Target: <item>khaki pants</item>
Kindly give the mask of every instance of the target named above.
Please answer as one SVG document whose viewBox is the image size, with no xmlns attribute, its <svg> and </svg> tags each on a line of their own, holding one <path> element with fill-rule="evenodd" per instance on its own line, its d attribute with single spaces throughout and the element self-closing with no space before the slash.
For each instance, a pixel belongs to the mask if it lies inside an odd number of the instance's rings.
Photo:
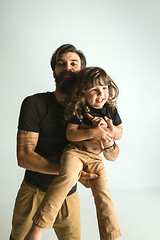
<svg viewBox="0 0 160 240">
<path fill-rule="evenodd" d="M 12 230 L 10 240 L 23 240 L 30 228 L 33 222 L 32 219 L 36 211 L 45 195 L 45 193 L 36 188 L 30 186 L 23 181 L 20 189 L 17 196 L 14 211 L 12 223 Z M 77 191 L 66 198 L 58 214 L 53 227 L 57 236 L 59 240 L 81 240 L 80 231 L 80 206 L 79 199 Z"/>
<path fill-rule="evenodd" d="M 120 231 L 115 212 L 114 206 L 112 201 L 110 192 L 107 186 L 107 180 L 106 173 L 104 165 L 100 156 L 95 154 L 79 150 L 78 148 L 69 146 L 71 147 L 66 147 L 62 155 L 61 162 L 61 167 L 60 174 L 54 179 L 47 192 L 44 198 L 33 219 L 34 223 L 44 228 L 51 228 L 53 223 L 55 220 L 58 212 L 67 194 L 71 188 L 75 185 L 79 178 L 81 170 L 83 169 L 87 172 L 94 173 L 98 174 L 100 176 L 95 180 L 90 180 L 90 183 L 95 202 L 97 214 L 100 236 L 100 240 L 107 240 L 116 239 L 121 236 Z"/>
</svg>

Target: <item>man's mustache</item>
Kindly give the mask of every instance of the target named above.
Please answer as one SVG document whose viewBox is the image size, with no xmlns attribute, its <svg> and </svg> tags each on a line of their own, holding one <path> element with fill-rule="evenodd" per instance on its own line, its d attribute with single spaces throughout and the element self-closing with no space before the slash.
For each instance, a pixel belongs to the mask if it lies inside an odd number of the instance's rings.
<svg viewBox="0 0 160 240">
<path fill-rule="evenodd" d="M 66 77 L 65 76 L 75 77 L 75 73 L 74 72 L 65 70 L 65 71 L 62 72 L 62 73 L 57 77 L 62 79 Z"/>
<path fill-rule="evenodd" d="M 76 74 L 73 72 L 69 71 L 65 71 L 63 72 L 58 76 L 55 78 L 56 84 L 57 89 L 61 92 L 68 94 L 74 85 L 76 77 Z"/>
</svg>

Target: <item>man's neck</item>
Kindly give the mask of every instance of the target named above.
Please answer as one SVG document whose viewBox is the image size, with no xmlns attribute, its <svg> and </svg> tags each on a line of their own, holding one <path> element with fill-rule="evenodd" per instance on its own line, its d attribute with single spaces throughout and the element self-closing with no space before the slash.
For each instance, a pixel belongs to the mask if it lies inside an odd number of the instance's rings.
<svg viewBox="0 0 160 240">
<path fill-rule="evenodd" d="M 56 89 L 55 92 L 55 96 L 58 102 L 64 106 L 65 106 L 68 98 L 67 95 L 60 92 Z"/>
</svg>

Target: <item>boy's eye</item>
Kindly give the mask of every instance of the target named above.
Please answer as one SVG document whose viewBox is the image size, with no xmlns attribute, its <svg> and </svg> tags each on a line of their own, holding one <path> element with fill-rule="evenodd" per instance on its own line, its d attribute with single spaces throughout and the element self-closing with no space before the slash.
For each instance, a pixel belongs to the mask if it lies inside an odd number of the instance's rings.
<svg viewBox="0 0 160 240">
<path fill-rule="evenodd" d="M 104 88 L 103 86 L 103 90 L 107 90 L 107 89 L 106 85 Z"/>
<path fill-rule="evenodd" d="M 91 92 L 96 92 L 98 90 L 96 89 L 92 89 Z"/>
</svg>

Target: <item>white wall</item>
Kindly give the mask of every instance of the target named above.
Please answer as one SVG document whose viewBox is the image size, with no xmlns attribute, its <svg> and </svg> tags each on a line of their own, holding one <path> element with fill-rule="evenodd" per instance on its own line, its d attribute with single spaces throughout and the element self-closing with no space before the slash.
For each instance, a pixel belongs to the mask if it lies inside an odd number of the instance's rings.
<svg viewBox="0 0 160 240">
<path fill-rule="evenodd" d="M 40 0 L 0 0 L 0 22 L 1 26 L 0 39 L 0 79 L 1 83 L 0 106 L 1 115 L 0 119 L 1 133 L 0 143 L 1 147 L 1 173 L 0 184 L 1 194 L 0 203 L 13 203 L 18 187 L 25 172 L 16 165 L 16 138 L 17 124 L 20 106 L 24 97 L 37 92 L 48 91 L 54 90 L 54 82 L 49 64 L 50 58 L 54 50 L 61 45 L 65 43 L 71 43 L 84 52 L 89 66 L 93 65 L 103 67 L 118 85 L 120 89 L 120 93 L 118 102 L 119 111 L 123 121 L 124 131 L 123 139 L 118 142 L 121 150 L 118 160 L 114 163 L 106 162 L 106 165 L 110 188 L 115 189 L 126 189 L 155 187 L 160 185 L 160 166 L 159 137 L 160 133 L 159 122 L 159 98 L 160 83 L 159 79 L 160 73 L 159 63 L 160 57 L 160 16 L 159 12 L 160 8 L 160 4 L 158 0 L 146 1 L 148 0 L 100 0 L 96 1 L 88 0 L 75 1 L 49 0 L 44 1 Z"/>
</svg>

